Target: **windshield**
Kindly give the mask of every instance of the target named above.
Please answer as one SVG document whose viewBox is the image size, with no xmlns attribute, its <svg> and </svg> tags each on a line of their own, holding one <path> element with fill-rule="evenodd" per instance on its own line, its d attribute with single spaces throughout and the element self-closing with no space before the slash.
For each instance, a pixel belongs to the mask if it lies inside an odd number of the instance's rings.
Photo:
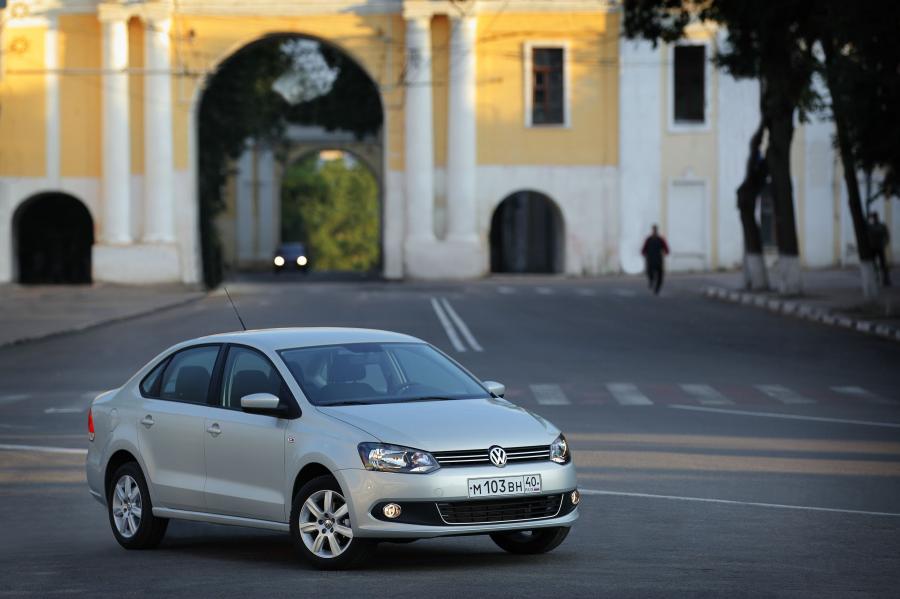
<svg viewBox="0 0 900 599">
<path fill-rule="evenodd" d="M 279 353 L 311 404 L 322 406 L 337 405 L 359 405 L 402 402 L 487 398 L 491 397 L 476 380 L 433 347 L 420 343 L 356 343 L 281 350 Z"/>
</svg>

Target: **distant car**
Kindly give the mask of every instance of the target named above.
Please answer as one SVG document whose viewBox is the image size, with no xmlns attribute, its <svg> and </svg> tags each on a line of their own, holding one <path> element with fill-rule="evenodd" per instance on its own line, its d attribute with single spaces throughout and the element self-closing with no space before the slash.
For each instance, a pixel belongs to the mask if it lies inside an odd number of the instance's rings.
<svg viewBox="0 0 900 599">
<path fill-rule="evenodd" d="M 273 258 L 273 266 L 274 272 L 278 273 L 287 270 L 298 270 L 305 273 L 310 267 L 310 261 L 307 249 L 303 243 L 294 243 L 282 243 L 278 247 Z"/>
<path fill-rule="evenodd" d="M 503 384 L 481 381 L 436 348 L 412 336 L 376 330 L 311 328 L 264 330 L 215 335 L 183 342 L 158 355 L 120 388 L 96 397 L 88 414 L 89 447 L 86 468 L 90 491 L 106 508 L 114 537 L 126 549 L 154 548 L 162 539 L 170 518 L 246 526 L 289 532 L 298 553 L 317 567 L 333 569 L 368 563 L 377 542 L 461 535 L 489 535 L 500 548 L 515 554 L 542 554 L 561 544 L 578 516 L 579 493 L 569 446 L 559 430 L 543 418 L 505 400 Z"/>
</svg>

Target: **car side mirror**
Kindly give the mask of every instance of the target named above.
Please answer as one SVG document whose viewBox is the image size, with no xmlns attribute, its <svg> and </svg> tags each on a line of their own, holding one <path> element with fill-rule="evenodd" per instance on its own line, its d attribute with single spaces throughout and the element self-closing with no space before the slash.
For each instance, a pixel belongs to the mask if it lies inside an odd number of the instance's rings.
<svg viewBox="0 0 900 599">
<path fill-rule="evenodd" d="M 270 393 L 256 393 L 241 397 L 240 402 L 242 409 L 251 411 L 280 412 L 280 399 L 276 396 Z"/>
<path fill-rule="evenodd" d="M 494 381 L 484 381 L 484 385 L 489 392 L 496 397 L 502 398 L 505 393 L 505 386 L 501 383 Z"/>
</svg>

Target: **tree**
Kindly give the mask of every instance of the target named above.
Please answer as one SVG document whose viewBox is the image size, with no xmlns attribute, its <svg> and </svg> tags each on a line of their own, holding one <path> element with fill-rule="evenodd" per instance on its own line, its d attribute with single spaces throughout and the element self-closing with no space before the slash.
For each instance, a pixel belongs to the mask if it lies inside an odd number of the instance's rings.
<svg viewBox="0 0 900 599">
<path fill-rule="evenodd" d="M 881 170 L 883 175 L 881 189 L 874 195 L 897 196 L 900 171 L 900 142 L 896 133 L 900 128 L 900 47 L 896 33 L 896 25 L 900 20 L 900 5 L 893 3 L 880 4 L 877 10 L 863 10 L 835 0 L 829 0 L 820 4 L 816 12 L 818 29 L 817 35 L 823 52 L 820 68 L 828 87 L 830 98 L 830 110 L 836 127 L 836 141 L 841 157 L 850 213 L 853 223 L 859 257 L 863 295 L 869 300 L 878 296 L 878 284 L 874 266 L 874 248 L 870 247 L 864 207 L 871 199 L 863 200 L 857 173 L 861 170 L 870 177 L 873 171 Z"/>
<path fill-rule="evenodd" d="M 790 148 L 794 131 L 794 116 L 799 113 L 801 118 L 816 105 L 816 97 L 811 88 L 811 79 L 816 63 L 811 50 L 811 20 L 808 1 L 800 0 L 783 0 L 779 2 L 748 2 L 744 0 L 625 0 L 625 36 L 640 37 L 654 42 L 673 42 L 683 37 L 687 26 L 693 21 L 714 23 L 726 30 L 728 43 L 713 59 L 718 66 L 736 78 L 757 78 L 761 87 L 761 112 L 768 135 L 768 145 L 765 156 L 773 193 L 776 227 L 776 241 L 779 253 L 778 287 L 781 292 L 791 294 L 800 292 L 802 287 L 790 168 Z"/>
<path fill-rule="evenodd" d="M 759 224 L 756 219 L 756 208 L 758 200 L 768 178 L 768 169 L 761 150 L 762 140 L 765 129 L 765 122 L 763 119 L 751 139 L 744 179 L 737 190 L 737 204 L 740 215 L 744 240 L 744 261 L 745 287 L 754 290 L 765 290 L 769 286 L 767 273 L 763 255 L 763 243 Z"/>
</svg>

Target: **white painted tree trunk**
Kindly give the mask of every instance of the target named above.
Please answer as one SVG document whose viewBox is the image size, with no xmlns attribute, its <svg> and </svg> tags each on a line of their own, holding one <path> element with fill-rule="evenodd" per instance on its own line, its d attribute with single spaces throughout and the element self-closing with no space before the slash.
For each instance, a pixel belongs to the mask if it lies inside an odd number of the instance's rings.
<svg viewBox="0 0 900 599">
<path fill-rule="evenodd" d="M 863 296 L 866 300 L 875 300 L 879 294 L 879 283 L 878 274 L 875 267 L 874 261 L 860 261 L 859 265 L 860 271 Z"/>
<path fill-rule="evenodd" d="M 743 268 L 745 288 L 754 291 L 763 291 L 769 288 L 768 274 L 763 256 L 759 254 L 744 253 Z"/>
<path fill-rule="evenodd" d="M 795 256 L 780 256 L 775 266 L 775 271 L 777 291 L 783 295 L 799 295 L 802 291 L 802 272 L 799 257 Z"/>
</svg>

